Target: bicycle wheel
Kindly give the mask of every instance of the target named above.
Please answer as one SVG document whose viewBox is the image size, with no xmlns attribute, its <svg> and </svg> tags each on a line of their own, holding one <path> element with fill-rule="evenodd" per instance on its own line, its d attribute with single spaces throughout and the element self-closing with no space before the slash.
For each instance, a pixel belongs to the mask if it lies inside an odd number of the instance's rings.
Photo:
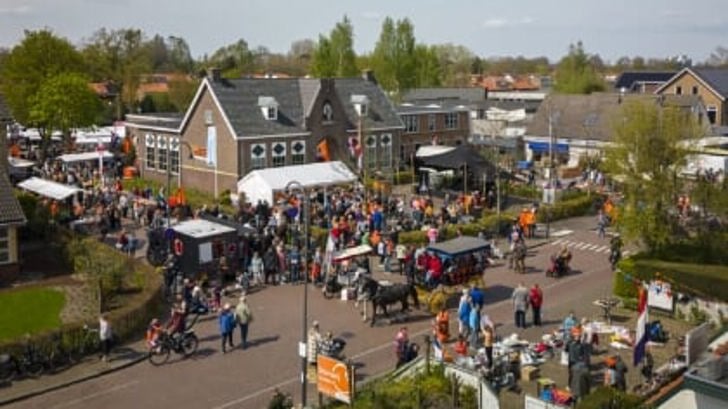
<svg viewBox="0 0 728 409">
<path fill-rule="evenodd" d="M 192 355 L 198 350 L 199 341 L 195 334 L 190 334 L 185 336 L 181 342 L 184 357 L 188 357 Z"/>
<path fill-rule="evenodd" d="M 4 384 L 12 382 L 15 378 L 17 374 L 16 363 L 12 359 L 0 365 L 0 385 L 4 385 Z"/>
<path fill-rule="evenodd" d="M 163 364 L 167 362 L 170 356 L 170 348 L 166 345 L 162 345 L 151 349 L 148 356 L 149 362 L 153 365 L 158 366 Z"/>
<path fill-rule="evenodd" d="M 23 365 L 24 371 L 27 376 L 32 378 L 36 378 L 42 375 L 45 370 L 45 364 L 40 360 L 35 357 L 32 361 L 27 362 Z"/>
</svg>

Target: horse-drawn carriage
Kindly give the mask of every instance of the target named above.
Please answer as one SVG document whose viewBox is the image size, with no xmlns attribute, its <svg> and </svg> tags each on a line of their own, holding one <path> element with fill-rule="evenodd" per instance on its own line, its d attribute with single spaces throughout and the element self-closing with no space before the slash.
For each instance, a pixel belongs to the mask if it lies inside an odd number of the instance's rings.
<svg viewBox="0 0 728 409">
<path fill-rule="evenodd" d="M 351 288 L 355 286 L 356 277 L 362 274 L 370 274 L 369 257 L 373 249 L 368 245 L 355 246 L 332 254 L 330 266 L 323 289 L 324 296 L 329 299 L 346 288 Z"/>
</svg>

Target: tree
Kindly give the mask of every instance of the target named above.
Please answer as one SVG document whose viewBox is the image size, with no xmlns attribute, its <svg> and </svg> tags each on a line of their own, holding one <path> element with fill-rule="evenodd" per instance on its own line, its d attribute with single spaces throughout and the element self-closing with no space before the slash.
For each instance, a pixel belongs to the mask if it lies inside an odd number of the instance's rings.
<svg viewBox="0 0 728 409">
<path fill-rule="evenodd" d="M 718 67 L 728 67 L 728 48 L 722 46 L 718 46 L 715 50 L 710 56 L 706 63 L 711 66 Z"/>
<path fill-rule="evenodd" d="M 442 85 L 454 87 L 466 86 L 470 86 L 470 73 L 474 56 L 472 52 L 467 48 L 462 45 L 449 44 L 433 45 L 432 49 L 438 57 L 439 65 L 441 68 L 441 79 Z"/>
<path fill-rule="evenodd" d="M 613 129 L 614 135 L 612 147 L 607 149 L 605 167 L 608 172 L 621 180 L 625 198 L 623 203 L 619 208 L 616 224 L 628 241 L 639 241 L 646 246 L 647 250 L 654 253 L 664 248 L 678 238 L 677 220 L 673 212 L 678 195 L 682 193 L 683 183 L 678 174 L 685 167 L 690 142 L 699 135 L 701 130 L 691 113 L 671 105 L 663 105 L 659 99 L 658 103 L 640 102 L 631 102 L 624 105 L 614 123 Z"/>
<path fill-rule="evenodd" d="M 101 112 L 101 103 L 99 99 L 89 86 L 88 78 L 78 73 L 62 73 L 46 80 L 41 86 L 36 94 L 30 98 L 31 108 L 29 119 L 32 124 L 43 130 L 43 134 L 49 134 L 54 130 L 60 130 L 66 139 L 67 144 L 71 143 L 70 132 L 73 128 L 86 127 L 95 124 Z"/>
<path fill-rule="evenodd" d="M 568 55 L 561 59 L 556 69 L 554 89 L 558 92 L 570 94 L 588 94 L 594 92 L 605 90 L 605 84 L 595 66 L 591 56 L 586 53 L 581 42 L 579 42 L 575 45 L 571 43 Z"/>
<path fill-rule="evenodd" d="M 26 31 L 24 39 L 4 58 L 0 75 L 0 87 L 6 99 L 7 104 L 15 120 L 25 125 L 33 126 L 30 120 L 30 113 L 33 108 L 32 99 L 47 80 L 61 73 L 84 73 L 83 59 L 76 49 L 65 39 L 55 36 L 50 30 L 40 30 L 38 31 Z M 42 137 L 49 137 L 49 135 L 42 135 Z"/>
<path fill-rule="evenodd" d="M 215 51 L 209 59 L 205 61 L 205 64 L 219 68 L 224 76 L 238 77 L 242 74 L 248 73 L 252 73 L 254 66 L 254 54 L 250 49 L 248 44 L 244 39 L 240 39 L 232 44 L 222 47 Z"/>
<path fill-rule="evenodd" d="M 436 87 L 441 85 L 441 78 L 442 72 L 439 60 L 436 52 L 434 48 L 423 44 L 418 44 L 415 48 L 415 63 L 416 87 Z"/>
<path fill-rule="evenodd" d="M 175 108 L 178 112 L 185 112 L 192 100 L 199 86 L 200 81 L 195 79 L 185 80 L 180 79 L 178 80 L 173 80 L 169 82 L 169 101 Z"/>
<path fill-rule="evenodd" d="M 353 27 L 347 16 L 344 16 L 343 20 L 337 24 L 332 30 L 329 36 L 320 35 L 319 40 L 314 50 L 311 65 L 312 74 L 317 77 L 350 77 L 358 75 L 358 69 L 356 63 L 356 55 L 353 48 Z"/>
<path fill-rule="evenodd" d="M 379 82 L 384 89 L 399 94 L 403 91 L 417 86 L 417 72 L 416 49 L 413 24 L 407 19 L 399 20 L 396 23 L 388 16 L 383 23 L 379 39 L 372 55 L 371 64 Z"/>
<path fill-rule="evenodd" d="M 188 44 L 184 38 L 173 36 L 169 36 L 167 39 L 167 47 L 170 67 L 174 71 L 190 74 L 194 71 L 195 66 L 193 58 Z"/>
</svg>

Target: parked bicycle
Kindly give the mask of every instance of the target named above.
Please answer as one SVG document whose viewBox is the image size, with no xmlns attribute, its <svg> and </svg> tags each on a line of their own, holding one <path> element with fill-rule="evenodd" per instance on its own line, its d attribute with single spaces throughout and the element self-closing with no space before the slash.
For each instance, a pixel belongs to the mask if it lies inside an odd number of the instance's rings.
<svg viewBox="0 0 728 409">
<path fill-rule="evenodd" d="M 28 341 L 25 346 L 22 353 L 18 357 L 8 354 L 4 354 L 0 355 L 0 384 L 4 384 L 20 378 L 37 378 L 43 374 L 47 365 L 47 361 L 32 343 Z"/>
<path fill-rule="evenodd" d="M 74 355 L 72 348 L 67 347 L 62 334 L 58 333 L 53 336 L 53 341 L 50 347 L 50 350 L 47 357 L 48 369 L 50 373 L 57 373 L 69 368 L 78 362 L 78 357 Z"/>
<path fill-rule="evenodd" d="M 190 329 L 181 334 L 170 335 L 167 331 L 161 333 L 157 341 L 157 345 L 150 349 L 148 358 L 151 363 L 156 366 L 162 365 L 168 361 L 172 351 L 187 358 L 194 354 L 197 350 L 199 342 L 194 330 Z"/>
<path fill-rule="evenodd" d="M 92 328 L 87 325 L 83 325 L 83 334 L 77 345 L 77 347 L 73 353 L 77 361 L 84 360 L 82 359 L 88 355 L 100 352 L 101 346 L 99 335 L 99 330 L 96 328 Z"/>
</svg>

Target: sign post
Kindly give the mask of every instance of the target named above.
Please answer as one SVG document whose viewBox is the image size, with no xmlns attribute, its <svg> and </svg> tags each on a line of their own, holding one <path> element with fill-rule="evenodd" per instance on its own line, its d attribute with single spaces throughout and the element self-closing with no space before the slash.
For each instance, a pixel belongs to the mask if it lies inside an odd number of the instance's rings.
<svg viewBox="0 0 728 409">
<path fill-rule="evenodd" d="M 351 405 L 353 402 L 353 377 L 351 371 L 351 366 L 345 362 L 329 357 L 322 355 L 318 355 L 317 360 L 317 388 L 320 395 L 328 396 L 337 400 Z"/>
</svg>

